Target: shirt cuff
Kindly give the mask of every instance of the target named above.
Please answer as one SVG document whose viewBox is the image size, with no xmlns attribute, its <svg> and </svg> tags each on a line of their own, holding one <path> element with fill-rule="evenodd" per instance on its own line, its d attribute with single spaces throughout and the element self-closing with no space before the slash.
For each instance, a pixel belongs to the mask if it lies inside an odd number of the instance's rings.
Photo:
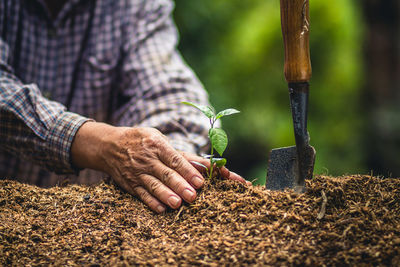
<svg viewBox="0 0 400 267">
<path fill-rule="evenodd" d="M 75 113 L 69 112 L 63 112 L 57 119 L 54 124 L 50 129 L 46 138 L 48 149 L 47 153 L 49 162 L 46 167 L 54 171 L 58 174 L 76 174 L 79 170 L 75 168 L 72 164 L 71 155 L 71 149 L 72 143 L 77 132 L 82 125 L 86 122 L 92 120 L 81 116 Z"/>
</svg>

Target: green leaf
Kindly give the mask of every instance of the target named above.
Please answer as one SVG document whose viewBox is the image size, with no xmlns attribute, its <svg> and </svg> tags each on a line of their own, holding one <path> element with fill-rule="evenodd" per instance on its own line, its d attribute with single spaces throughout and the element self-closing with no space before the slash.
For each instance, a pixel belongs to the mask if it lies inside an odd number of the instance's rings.
<svg viewBox="0 0 400 267">
<path fill-rule="evenodd" d="M 241 112 L 235 109 L 229 108 L 231 109 L 226 109 L 222 111 L 221 111 L 216 115 L 216 119 L 218 119 L 222 117 L 232 115 L 238 113 L 239 113 Z"/>
<path fill-rule="evenodd" d="M 220 128 L 211 128 L 209 131 L 209 139 L 210 137 L 212 147 L 222 156 L 222 155 L 226 148 L 228 143 L 228 139 L 226 134 L 224 130 Z"/>
<path fill-rule="evenodd" d="M 190 102 L 182 102 L 182 104 L 188 105 L 196 108 L 202 112 L 205 115 L 209 118 L 213 118 L 215 115 L 215 114 L 212 108 L 208 106 L 201 105 Z"/>
<path fill-rule="evenodd" d="M 212 164 L 216 164 L 217 167 L 220 168 L 224 166 L 225 166 L 225 165 L 227 162 L 228 161 L 224 158 L 213 158 L 212 160 Z"/>
</svg>

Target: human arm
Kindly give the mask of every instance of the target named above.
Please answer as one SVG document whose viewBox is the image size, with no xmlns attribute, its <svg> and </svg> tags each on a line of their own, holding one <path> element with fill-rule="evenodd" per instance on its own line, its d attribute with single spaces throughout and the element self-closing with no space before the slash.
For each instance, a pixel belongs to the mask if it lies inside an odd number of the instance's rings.
<svg viewBox="0 0 400 267">
<path fill-rule="evenodd" d="M 14 59 L 8 52 L 8 47 L 4 44 L 5 57 L 2 62 L 2 84 L 0 97 L 3 102 L 1 113 L 2 130 L 1 149 L 5 149 L 12 154 L 20 157 L 24 160 L 32 161 L 48 169 L 64 173 L 74 172 L 70 160 L 70 149 L 72 141 L 78 139 L 78 133 L 92 133 L 83 135 L 88 140 L 97 140 L 92 135 L 98 133 L 103 135 L 103 128 L 100 132 L 92 131 L 84 131 L 88 125 L 94 124 L 89 122 L 80 127 L 88 119 L 67 111 L 61 104 L 51 101 L 43 97 L 38 87 L 33 84 L 23 83 L 11 67 L 11 63 Z M 136 125 L 147 120 L 147 115 L 154 118 L 152 109 L 143 109 L 139 100 L 138 103 L 131 102 L 123 107 L 138 106 L 140 110 L 145 110 L 144 118 L 140 115 L 138 124 L 131 120 L 132 124 L 125 124 L 129 126 Z M 151 100 L 158 99 L 157 95 L 149 95 L 145 85 L 143 93 Z M 114 137 L 120 139 L 122 128 L 118 128 Z M 112 162 L 115 150 L 110 150 L 108 161 Z M 88 145 L 86 151 L 97 151 L 97 147 Z M 128 161 L 116 160 L 115 165 L 125 165 Z M 181 78 L 177 77 L 167 81 L 179 83 Z M 91 160 L 96 158 L 89 154 L 83 156 Z M 170 87 L 171 93 L 182 88 Z M 97 168 L 95 166 L 77 165 L 78 167 Z M 141 71 L 133 69 L 133 73 L 140 75 Z M 141 166 L 128 165 L 132 169 L 136 169 Z M 141 149 L 134 149 L 135 153 L 139 153 Z M 163 79 L 165 85 L 165 75 L 161 75 Z M 132 79 L 130 85 L 134 85 L 134 79 Z M 164 118 L 170 116 L 164 113 Z M 124 177 L 119 176 L 113 179 L 117 179 Z M 178 138 L 171 138 L 172 142 Z M 157 91 L 151 90 L 151 94 Z M 142 2 L 147 4 L 148 0 Z M 163 136 L 158 139 L 165 139 Z M 86 146 L 77 146 L 81 148 Z M 157 100 L 154 104 L 158 104 Z"/>
<path fill-rule="evenodd" d="M 161 211 L 167 205 L 173 208 L 180 206 L 183 199 L 189 202 L 193 201 L 196 195 L 194 188 L 199 188 L 203 181 L 197 170 L 179 153 L 170 146 L 163 135 L 154 129 L 139 127 L 134 128 L 126 127 L 116 127 L 102 123 L 90 122 L 85 118 L 73 113 L 67 112 L 61 104 L 48 100 L 42 96 L 36 85 L 24 85 L 13 73 L 6 59 L 2 61 L 1 78 L 1 134 L 1 148 L 6 150 L 27 160 L 33 161 L 51 170 L 66 173 L 74 172 L 73 166 L 80 168 L 90 168 L 108 173 L 125 190 L 139 197 L 148 205 L 156 211 Z M 195 183 L 194 176 L 200 177 L 200 183 Z M 72 166 L 70 154 L 71 149 L 74 164 Z M 174 196 L 175 202 L 171 202 L 170 196 Z"/>
<path fill-rule="evenodd" d="M 41 93 L 37 85 L 23 83 L 15 74 L 10 62 L 10 50 L 7 44 L 0 38 L 0 148 L 20 158 L 34 162 L 52 171 L 59 173 L 73 173 L 77 170 L 71 165 L 70 152 L 70 148 L 75 134 L 81 125 L 89 119 L 78 115 L 67 111 L 64 106 L 56 102 L 46 99 Z"/>
</svg>

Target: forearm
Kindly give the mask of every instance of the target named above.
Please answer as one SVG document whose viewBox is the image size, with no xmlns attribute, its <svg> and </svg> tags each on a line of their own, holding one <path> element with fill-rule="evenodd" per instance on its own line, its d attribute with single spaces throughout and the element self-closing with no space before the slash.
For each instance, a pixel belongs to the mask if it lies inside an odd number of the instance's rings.
<svg viewBox="0 0 400 267">
<path fill-rule="evenodd" d="M 116 127 L 110 125 L 105 123 L 101 123 L 90 121 L 83 124 L 78 131 L 75 136 L 71 148 L 71 152 L 72 164 L 76 167 L 81 169 L 88 168 L 101 171 L 107 173 L 107 164 L 104 159 L 105 147 L 111 143 L 116 132 Z"/>
</svg>

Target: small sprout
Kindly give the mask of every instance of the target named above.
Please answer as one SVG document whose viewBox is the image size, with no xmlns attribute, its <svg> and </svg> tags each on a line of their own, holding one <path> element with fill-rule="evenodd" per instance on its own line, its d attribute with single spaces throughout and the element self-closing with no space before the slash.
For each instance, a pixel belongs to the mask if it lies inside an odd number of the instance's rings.
<svg viewBox="0 0 400 267">
<path fill-rule="evenodd" d="M 195 104 L 191 102 L 182 102 L 182 103 L 196 108 L 202 112 L 209 119 L 210 123 L 210 127 L 208 135 L 211 143 L 211 154 L 202 156 L 210 160 L 210 169 L 198 162 L 191 162 L 197 165 L 205 168 L 208 173 L 208 177 L 211 178 L 213 173 L 213 169 L 214 165 L 218 168 L 224 167 L 227 161 L 225 158 L 214 158 L 214 150 L 222 157 L 228 143 L 228 139 L 227 135 L 223 129 L 214 127 L 215 122 L 219 119 L 223 117 L 235 114 L 241 112 L 237 110 L 230 108 L 216 113 L 213 107 L 206 106 Z"/>
</svg>

